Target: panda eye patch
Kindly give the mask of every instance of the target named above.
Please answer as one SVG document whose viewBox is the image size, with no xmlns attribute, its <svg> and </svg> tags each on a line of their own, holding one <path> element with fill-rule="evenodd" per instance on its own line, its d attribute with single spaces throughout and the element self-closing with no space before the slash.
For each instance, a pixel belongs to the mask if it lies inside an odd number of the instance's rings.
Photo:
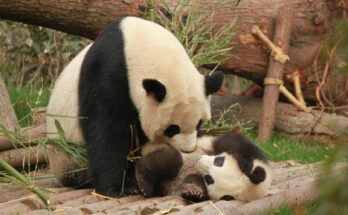
<svg viewBox="0 0 348 215">
<path fill-rule="evenodd" d="M 223 166 L 225 159 L 225 157 L 219 156 L 221 157 L 216 157 L 214 160 L 214 165 L 218 167 L 219 167 Z"/>
<path fill-rule="evenodd" d="M 205 175 L 204 178 L 205 181 L 208 185 L 213 184 L 214 184 L 214 180 L 211 175 Z"/>
<path fill-rule="evenodd" d="M 218 200 L 230 201 L 235 199 L 233 196 L 229 195 L 225 195 L 223 196 Z"/>
<path fill-rule="evenodd" d="M 171 124 L 173 125 L 171 125 L 164 131 L 164 135 L 165 135 L 170 138 L 180 133 L 180 127 L 177 125 Z"/>
</svg>

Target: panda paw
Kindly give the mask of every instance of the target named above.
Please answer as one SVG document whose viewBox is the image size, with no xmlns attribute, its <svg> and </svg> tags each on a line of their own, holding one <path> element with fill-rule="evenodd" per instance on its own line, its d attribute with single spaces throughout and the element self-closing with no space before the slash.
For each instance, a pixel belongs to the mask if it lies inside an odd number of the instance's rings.
<svg viewBox="0 0 348 215">
<path fill-rule="evenodd" d="M 152 197 L 154 194 L 154 185 L 150 183 L 146 180 L 142 178 L 138 178 L 138 181 L 137 181 L 140 193 L 145 197 Z"/>
<path fill-rule="evenodd" d="M 197 185 L 193 183 L 187 183 L 183 185 L 182 188 L 181 194 L 184 199 L 193 202 L 200 202 L 208 199 L 206 195 L 204 189 L 203 191 L 202 187 Z"/>
<path fill-rule="evenodd" d="M 134 195 L 136 195 L 140 193 L 139 188 L 135 185 L 130 185 L 132 186 L 125 187 L 123 192 L 125 196 Z"/>
</svg>

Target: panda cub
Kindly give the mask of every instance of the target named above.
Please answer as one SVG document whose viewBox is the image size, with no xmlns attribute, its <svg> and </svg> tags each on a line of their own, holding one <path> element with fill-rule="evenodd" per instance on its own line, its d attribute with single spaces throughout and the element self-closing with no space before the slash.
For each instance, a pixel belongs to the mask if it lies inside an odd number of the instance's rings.
<svg viewBox="0 0 348 215">
<path fill-rule="evenodd" d="M 144 196 L 161 196 L 169 194 L 181 195 L 186 199 L 195 202 L 203 201 L 208 199 L 217 200 L 235 200 L 250 201 L 265 196 L 270 186 L 271 180 L 271 170 L 263 154 L 256 145 L 240 134 L 232 133 L 232 132 L 219 137 L 203 136 L 197 139 L 197 148 L 192 153 L 182 153 L 170 146 L 165 144 L 150 143 L 144 146 L 143 151 L 143 157 L 136 162 L 136 178 L 139 187 Z"/>
</svg>

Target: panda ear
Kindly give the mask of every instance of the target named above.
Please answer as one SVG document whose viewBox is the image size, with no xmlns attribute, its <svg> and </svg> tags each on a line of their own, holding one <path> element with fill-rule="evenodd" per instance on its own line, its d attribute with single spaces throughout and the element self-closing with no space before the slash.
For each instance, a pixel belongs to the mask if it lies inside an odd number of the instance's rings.
<svg viewBox="0 0 348 215">
<path fill-rule="evenodd" d="M 224 75 L 221 71 L 217 71 L 212 74 L 213 75 L 207 76 L 205 76 L 205 92 L 207 96 L 218 91 L 221 87 L 223 82 L 224 76 Z"/>
<path fill-rule="evenodd" d="M 154 79 L 144 79 L 143 82 L 143 86 L 148 96 L 153 96 L 158 102 L 162 102 L 164 99 L 166 95 L 166 89 L 164 85 L 158 81 Z"/>
</svg>

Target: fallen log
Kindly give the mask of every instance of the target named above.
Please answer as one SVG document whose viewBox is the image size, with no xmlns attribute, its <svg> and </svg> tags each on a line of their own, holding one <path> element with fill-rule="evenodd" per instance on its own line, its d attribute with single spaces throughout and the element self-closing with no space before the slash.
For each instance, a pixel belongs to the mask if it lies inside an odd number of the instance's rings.
<svg viewBox="0 0 348 215">
<path fill-rule="evenodd" d="M 276 114 L 275 129 L 291 134 L 306 134 L 312 132 L 311 134 L 317 134 L 328 135 L 335 138 L 340 138 L 347 134 L 348 122 L 348 118 L 340 115 L 325 113 L 320 117 L 320 111 L 313 110 L 309 113 L 300 111 L 293 105 L 285 103 L 278 103 Z M 221 114 L 222 111 L 230 108 L 234 104 L 239 104 L 238 107 L 234 107 L 232 112 L 226 114 L 225 118 L 234 117 L 241 122 L 245 122 L 245 127 L 257 127 L 261 116 L 262 104 L 262 100 L 257 98 L 237 96 L 227 96 L 221 97 L 217 96 L 213 96 L 212 101 L 212 115 L 213 119 L 217 119 Z M 316 123 L 318 117 L 321 119 Z"/>
<path fill-rule="evenodd" d="M 237 18 L 238 22 L 235 31 L 239 32 L 234 42 L 231 57 L 220 67 L 227 72 L 242 76 L 262 84 L 267 70 L 269 55 L 262 43 L 258 42 L 254 36 L 250 33 L 252 26 L 257 25 L 271 38 L 274 34 L 274 20 L 280 7 L 287 6 L 293 8 L 294 25 L 289 52 L 290 60 L 284 71 L 284 77 L 297 69 L 301 69 L 301 81 L 304 91 L 305 98 L 316 100 L 315 91 L 317 84 L 315 73 L 311 67 L 319 49 L 323 45 L 324 37 L 329 30 L 332 22 L 341 18 L 345 11 L 344 5 L 348 4 L 347 0 L 261 0 L 242 0 L 237 7 L 231 4 L 216 12 L 214 21 L 217 26 L 221 26 Z M 109 1 L 96 0 L 92 1 L 74 1 L 70 0 L 62 1 L 47 0 L 43 1 L 29 0 L 0 0 L 0 18 L 18 21 L 30 24 L 34 24 L 94 39 L 103 28 L 114 19 L 127 15 L 144 17 L 146 10 L 152 7 L 146 3 L 153 1 L 137 0 Z M 203 10 L 207 7 L 214 7 L 215 0 L 197 0 L 198 7 Z M 329 82 L 346 84 L 347 77 L 334 78 L 336 73 L 331 73 L 332 78 Z M 176 5 L 179 0 L 168 0 L 170 5 Z M 285 79 L 287 87 L 293 88 L 291 81 Z M 339 101 L 346 101 L 347 97 L 343 96 Z"/>
<path fill-rule="evenodd" d="M 34 165 L 45 162 L 47 161 L 46 152 L 46 148 L 43 146 L 32 146 L 28 147 L 16 149 L 13 149 L 5 151 L 0 152 L 0 158 L 7 162 L 7 163 L 13 167 L 20 167 L 28 165 Z M 0 166 L 0 170 L 4 169 L 2 168 L 4 167 Z"/>
<path fill-rule="evenodd" d="M 254 215 L 267 213 L 280 207 L 283 205 L 287 205 L 291 207 L 302 205 L 304 203 L 314 200 L 315 196 L 316 196 L 314 191 L 315 187 L 315 182 L 310 182 L 312 183 L 304 184 L 299 187 L 289 190 L 284 191 L 280 193 L 251 202 L 244 205 L 238 208 L 238 211 L 242 214 Z"/>
<path fill-rule="evenodd" d="M 27 141 L 21 142 L 15 142 L 11 141 L 8 137 L 5 136 L 0 134 L 0 151 L 2 151 L 15 148 L 19 148 L 25 146 L 29 146 L 27 145 L 31 144 L 31 140 L 43 137 L 47 136 L 46 135 L 46 124 L 44 123 L 45 124 L 41 124 L 34 127 L 29 127 L 21 129 L 20 136 L 21 136 Z"/>
</svg>

